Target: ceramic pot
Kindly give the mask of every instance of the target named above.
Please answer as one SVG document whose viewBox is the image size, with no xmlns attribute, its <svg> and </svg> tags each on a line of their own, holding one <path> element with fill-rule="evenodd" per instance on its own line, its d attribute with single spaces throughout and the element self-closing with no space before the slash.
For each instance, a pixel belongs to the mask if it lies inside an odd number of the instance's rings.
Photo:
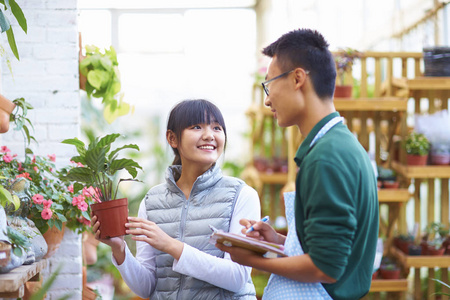
<svg viewBox="0 0 450 300">
<path fill-rule="evenodd" d="M 399 182 L 397 181 L 385 180 L 387 181 L 383 181 L 383 188 L 390 189 L 395 189 L 399 188 Z"/>
<path fill-rule="evenodd" d="M 352 86 L 350 85 L 336 85 L 335 87 L 334 98 L 350 98 L 352 95 Z"/>
<path fill-rule="evenodd" d="M 99 231 L 100 229 L 100 237 L 101 239 L 120 236 L 126 235 L 125 230 L 126 230 L 125 223 L 127 223 L 128 213 L 128 203 L 127 198 L 123 198 L 99 203 L 91 204 L 90 208 L 91 207 L 93 215 L 96 215 L 100 224 Z"/>
<path fill-rule="evenodd" d="M 4 242 L 0 241 L 0 267 L 5 267 L 8 265 L 11 260 L 11 245 L 6 242 Z"/>
<path fill-rule="evenodd" d="M 14 103 L 0 94 L 0 133 L 4 133 L 8 131 L 9 129 L 10 120 L 10 116 L 16 106 Z"/>
<path fill-rule="evenodd" d="M 431 164 L 434 165 L 448 165 L 450 162 L 450 154 L 432 154 L 431 157 Z"/>
<path fill-rule="evenodd" d="M 48 258 L 54 255 L 59 248 L 61 243 L 64 236 L 65 227 L 65 223 L 63 223 L 62 228 L 62 230 L 60 230 L 55 226 L 52 227 L 47 230 L 43 235 L 44 238 L 48 246 L 48 250 L 46 254 L 45 254 L 43 258 Z"/>
<path fill-rule="evenodd" d="M 401 239 L 397 237 L 395 237 L 394 240 L 394 245 L 404 253 L 407 254 L 409 253 L 409 246 L 413 244 L 413 241 L 411 240 L 407 240 Z"/>
<path fill-rule="evenodd" d="M 409 245 L 408 250 L 408 254 L 412 256 L 416 256 L 421 255 L 422 251 L 422 247 L 419 245 Z"/>
<path fill-rule="evenodd" d="M 413 166 L 423 166 L 427 164 L 428 156 L 429 155 L 415 155 L 407 154 L 407 158 L 406 156 L 407 161 L 407 165 Z"/>
</svg>

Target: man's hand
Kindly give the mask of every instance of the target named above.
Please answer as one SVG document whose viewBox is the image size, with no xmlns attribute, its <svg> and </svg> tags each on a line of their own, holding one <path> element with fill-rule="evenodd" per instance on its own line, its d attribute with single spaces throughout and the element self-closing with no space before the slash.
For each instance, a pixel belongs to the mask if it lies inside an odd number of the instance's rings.
<svg viewBox="0 0 450 300">
<path fill-rule="evenodd" d="M 277 233 L 273 227 L 269 224 L 265 222 L 245 219 L 241 219 L 240 224 L 244 226 L 241 232 L 249 237 L 255 238 L 261 240 L 265 240 L 265 241 L 284 245 L 285 239 L 286 237 L 282 235 Z M 253 231 L 246 233 L 247 230 L 253 226 Z"/>
<path fill-rule="evenodd" d="M 250 250 L 244 248 L 231 246 L 226 246 L 220 243 L 216 243 L 215 246 L 219 249 L 230 254 L 231 259 L 235 262 L 239 264 L 252 267 L 253 265 L 250 263 L 255 259 L 259 259 L 263 258 L 262 255 Z"/>
</svg>

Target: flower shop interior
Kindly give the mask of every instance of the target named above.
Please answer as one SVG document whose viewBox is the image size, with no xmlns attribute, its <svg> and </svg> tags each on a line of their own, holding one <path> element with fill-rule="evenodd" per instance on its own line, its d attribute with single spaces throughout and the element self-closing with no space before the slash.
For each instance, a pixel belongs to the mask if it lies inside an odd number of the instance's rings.
<svg viewBox="0 0 450 300">
<path fill-rule="evenodd" d="M 122 182 L 118 194 L 128 197 L 128 215 L 136 216 L 139 205 L 148 189 L 164 181 L 164 171 L 174 158 L 166 141 L 165 130 L 169 110 L 182 99 L 209 99 L 219 107 L 227 124 L 227 149 L 219 161 L 225 174 L 241 178 L 259 193 L 262 216 L 268 215 L 273 226 L 280 232 L 287 231 L 282 192 L 294 190 L 296 167 L 293 157 L 303 138 L 297 127 L 280 128 L 265 103 L 262 86 L 269 61 L 260 51 L 284 33 L 299 28 L 317 29 L 326 38 L 335 57 L 338 73 L 334 104 L 349 128 L 368 152 L 378 179 L 380 224 L 375 270 L 367 299 L 449 299 L 450 237 L 449 231 L 450 125 L 448 106 L 450 95 L 450 0 L 196 0 L 44 0 L 0 0 L 1 52 L 0 111 L 0 299 L 141 299 L 129 289 L 112 263 L 110 248 L 92 238 L 90 230 L 90 206 L 97 203 L 94 188 L 70 183 L 69 171 L 78 167 L 85 152 L 76 152 L 88 142 L 107 135 L 112 143 L 116 138 L 125 144 L 123 153 L 131 158 L 127 170 L 141 182 Z M 252 277 L 259 300 L 262 296 L 269 274 L 253 269 Z M 350 94 L 337 94 L 342 85 Z M 133 253 L 134 241 L 125 236 Z"/>
</svg>

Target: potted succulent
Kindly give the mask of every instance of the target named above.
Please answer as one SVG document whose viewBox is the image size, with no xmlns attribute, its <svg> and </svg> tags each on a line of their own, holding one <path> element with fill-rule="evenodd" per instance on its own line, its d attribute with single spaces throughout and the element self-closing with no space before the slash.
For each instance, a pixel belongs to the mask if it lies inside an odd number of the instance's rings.
<svg viewBox="0 0 450 300">
<path fill-rule="evenodd" d="M 354 49 L 350 48 L 342 48 L 335 52 L 334 53 L 334 57 L 336 65 L 337 77 L 337 81 L 336 83 L 334 96 L 335 98 L 352 97 L 352 90 L 353 84 L 347 80 L 346 81 L 345 75 L 350 73 L 355 59 L 362 57 L 362 53 Z"/>
<path fill-rule="evenodd" d="M 431 160 L 431 164 L 434 165 L 448 165 L 450 162 L 450 147 L 448 144 L 442 143 L 433 143 L 431 146 L 431 152 L 430 150 Z"/>
<path fill-rule="evenodd" d="M 449 232 L 448 228 L 443 224 L 439 222 L 432 222 L 425 228 L 425 234 L 423 238 L 422 249 L 422 255 L 442 255 L 445 253 L 447 245 L 445 242 Z"/>
<path fill-rule="evenodd" d="M 407 137 L 404 144 L 404 148 L 406 149 L 407 157 L 407 165 L 426 165 L 430 148 L 430 143 L 426 136 L 423 134 L 413 131 Z"/>
<path fill-rule="evenodd" d="M 401 270 L 400 268 L 395 261 L 388 257 L 383 257 L 381 264 L 380 263 L 379 274 L 382 279 L 399 279 L 400 277 Z"/>
<path fill-rule="evenodd" d="M 97 138 L 91 142 L 87 147 L 82 141 L 76 138 L 63 140 L 63 143 L 75 146 L 79 156 L 74 156 L 71 160 L 80 165 L 71 169 L 65 174 L 61 174 L 60 178 L 64 181 L 74 182 L 73 187 L 74 192 L 80 191 L 87 186 L 91 186 L 94 188 L 89 192 L 99 203 L 90 204 L 93 215 L 96 215 L 100 223 L 100 238 L 111 237 L 125 235 L 125 225 L 128 215 L 128 202 L 127 198 L 117 199 L 118 185 L 124 181 L 140 181 L 136 179 L 138 169 L 142 169 L 140 165 L 131 159 L 123 158 L 118 158 L 118 152 L 125 149 L 133 149 L 139 151 L 139 146 L 132 144 L 128 144 L 116 149 L 112 149 L 112 144 L 121 134 L 110 134 L 101 138 Z M 117 179 L 115 178 L 120 170 L 125 170 L 133 177 L 128 179 Z"/>
</svg>

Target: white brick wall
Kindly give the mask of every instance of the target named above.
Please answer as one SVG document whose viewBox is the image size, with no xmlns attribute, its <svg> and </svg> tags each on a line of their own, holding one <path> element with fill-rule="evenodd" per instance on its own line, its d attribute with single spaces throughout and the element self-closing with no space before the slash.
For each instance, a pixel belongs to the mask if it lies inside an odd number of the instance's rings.
<svg viewBox="0 0 450 300">
<path fill-rule="evenodd" d="M 29 116 L 35 128 L 34 136 L 38 140 L 39 145 L 32 143 L 31 147 L 35 153 L 41 155 L 56 154 L 57 165 L 64 165 L 74 153 L 72 147 L 59 143 L 64 139 L 79 136 L 80 128 L 80 98 L 78 88 L 78 53 L 77 0 L 17 0 L 23 10 L 28 23 L 28 34 L 24 33 L 18 25 L 12 20 L 17 45 L 21 61 L 16 60 L 6 44 L 6 35 L 2 34 L 1 43 L 9 54 L 13 76 L 2 57 L 0 92 L 11 100 L 22 96 L 36 108 L 30 112 Z M 44 273 L 44 279 L 61 264 L 63 269 L 48 294 L 46 299 L 57 299 L 67 294 L 71 295 L 70 299 L 81 299 L 82 285 L 82 277 L 81 236 L 74 234 L 71 230 L 66 230 L 62 244 L 56 254 L 49 259 L 48 266 Z M 0 136 L 0 144 L 8 146 L 13 152 L 23 156 L 24 143 L 20 133 L 12 130 L 12 124 L 9 132 Z"/>
</svg>

